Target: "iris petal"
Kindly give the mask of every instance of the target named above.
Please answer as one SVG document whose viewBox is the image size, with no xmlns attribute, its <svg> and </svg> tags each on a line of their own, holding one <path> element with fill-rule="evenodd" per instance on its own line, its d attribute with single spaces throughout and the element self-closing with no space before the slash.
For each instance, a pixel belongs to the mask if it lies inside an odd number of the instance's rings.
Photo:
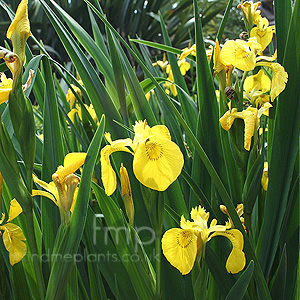
<svg viewBox="0 0 300 300">
<path fill-rule="evenodd" d="M 192 230 L 185 230 L 177 228 L 174 228 L 167 231 L 164 235 L 162 239 L 162 249 L 165 256 L 172 266 L 178 269 L 183 275 L 188 274 L 192 270 L 197 254 L 197 237 Z"/>
</svg>

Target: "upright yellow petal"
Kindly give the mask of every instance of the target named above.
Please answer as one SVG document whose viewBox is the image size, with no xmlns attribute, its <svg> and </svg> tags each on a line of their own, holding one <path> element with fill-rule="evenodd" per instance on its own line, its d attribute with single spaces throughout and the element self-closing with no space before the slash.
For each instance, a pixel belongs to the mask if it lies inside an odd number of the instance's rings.
<svg viewBox="0 0 300 300">
<path fill-rule="evenodd" d="M 19 214 L 21 214 L 23 210 L 22 208 L 16 199 L 12 199 L 14 200 L 11 200 L 10 204 L 9 215 L 7 222 L 9 222 L 16 218 Z"/>
<path fill-rule="evenodd" d="M 27 249 L 26 245 L 24 241 L 26 240 L 21 228 L 18 226 L 12 223 L 8 223 L 3 226 L 1 226 L 1 229 L 4 230 L 3 237 L 3 242 L 5 247 L 9 253 L 9 257 L 10 263 L 12 266 L 22 260 L 22 258 L 26 255 Z"/>
<path fill-rule="evenodd" d="M 170 264 L 176 268 L 184 275 L 188 274 L 192 269 L 194 265 L 197 254 L 197 237 L 194 232 L 195 231 L 189 230 L 185 230 L 177 228 L 172 228 L 166 232 L 163 236 L 162 241 L 162 247 L 163 253 Z"/>
<path fill-rule="evenodd" d="M 225 66 L 222 60 L 221 59 L 221 51 L 218 39 L 217 38 L 214 50 L 213 58 L 214 64 L 214 71 L 215 69 L 216 73 L 220 73 L 224 68 L 225 70 Z"/>
<path fill-rule="evenodd" d="M 179 147 L 173 142 L 168 139 L 155 136 L 147 139 L 138 145 L 134 156 L 133 165 L 133 170 L 136 177 L 142 184 L 154 190 L 163 191 L 167 189 L 177 178 L 180 174 L 184 163 L 184 159 Z"/>
<path fill-rule="evenodd" d="M 28 0 L 22 0 L 19 5 L 16 12 L 15 17 L 9 27 L 7 31 L 7 38 L 11 39 L 13 44 L 13 52 L 17 54 L 20 58 L 23 64 L 25 61 L 25 45 L 28 38 L 31 35 L 30 30 L 30 25 L 28 17 Z"/>
</svg>

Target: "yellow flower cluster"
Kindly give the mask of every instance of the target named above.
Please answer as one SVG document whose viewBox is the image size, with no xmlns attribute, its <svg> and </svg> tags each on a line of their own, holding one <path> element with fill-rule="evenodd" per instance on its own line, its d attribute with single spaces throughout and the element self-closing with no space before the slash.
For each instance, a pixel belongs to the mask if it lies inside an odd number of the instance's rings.
<svg viewBox="0 0 300 300">
<path fill-rule="evenodd" d="M 226 78 L 222 86 L 230 86 L 232 79 L 232 71 L 236 68 L 246 72 L 253 71 L 255 67 L 263 67 L 258 73 L 246 77 L 243 83 L 244 96 L 251 105 L 239 113 L 236 108 L 232 108 L 230 102 L 230 108 L 220 119 L 221 126 L 226 130 L 230 129 L 236 117 L 244 120 L 245 126 L 244 148 L 249 151 L 251 146 L 251 140 L 255 132 L 259 127 L 259 119 L 262 113 L 268 115 L 268 109 L 273 106 L 270 104 L 285 88 L 288 79 L 288 75 L 283 66 L 274 61 L 276 58 L 276 51 L 274 56 L 262 56 L 263 50 L 271 43 L 275 30 L 275 26 L 270 26 L 267 19 L 261 17 L 260 12 L 257 8 L 260 2 L 254 4 L 250 1 L 242 2 L 238 7 L 242 9 L 245 22 L 249 22 L 258 26 L 251 29 L 249 40 L 232 40 L 226 41 L 221 50 L 218 40 L 216 43 L 214 51 L 214 67 L 215 73 L 219 75 L 220 80 Z M 266 69 L 270 70 L 272 74 L 271 79 L 269 74 L 266 73 Z"/>
<path fill-rule="evenodd" d="M 174 76 L 170 65 L 166 59 L 166 57 L 164 53 L 163 61 L 158 61 L 154 63 L 153 62 L 153 66 L 157 66 L 156 65 L 160 66 L 162 70 L 166 72 L 167 76 L 168 74 L 167 80 L 169 80 L 164 83 L 165 90 L 167 94 L 170 94 L 170 90 L 175 97 L 176 97 L 178 93 L 177 90 L 176 86 L 171 82 L 174 82 Z M 191 64 L 186 61 L 185 57 L 182 58 L 178 56 L 178 62 L 177 62 L 180 69 L 181 75 L 185 76 L 187 71 L 190 69 L 190 65 Z"/>
</svg>

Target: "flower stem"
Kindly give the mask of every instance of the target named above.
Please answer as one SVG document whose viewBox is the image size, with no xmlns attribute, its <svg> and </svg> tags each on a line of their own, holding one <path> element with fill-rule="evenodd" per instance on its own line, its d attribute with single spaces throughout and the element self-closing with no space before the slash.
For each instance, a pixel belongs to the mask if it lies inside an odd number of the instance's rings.
<svg viewBox="0 0 300 300">
<path fill-rule="evenodd" d="M 157 233 L 156 235 L 155 244 L 156 260 L 155 265 L 156 263 L 156 292 L 157 298 L 158 300 L 161 299 L 161 233 Z"/>
<path fill-rule="evenodd" d="M 36 278 L 37 287 L 38 289 L 39 299 L 44 299 L 45 297 L 45 287 L 41 267 L 38 250 L 36 240 L 35 232 L 34 230 L 33 213 L 32 209 L 23 213 L 26 215 L 27 228 L 28 234 L 27 233 L 27 238 L 33 262 L 34 269 Z"/>
</svg>

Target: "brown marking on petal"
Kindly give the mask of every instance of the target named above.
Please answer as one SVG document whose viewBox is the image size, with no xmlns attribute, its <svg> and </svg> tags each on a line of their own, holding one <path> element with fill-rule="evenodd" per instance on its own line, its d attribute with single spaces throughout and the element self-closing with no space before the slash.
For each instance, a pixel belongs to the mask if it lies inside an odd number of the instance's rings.
<svg viewBox="0 0 300 300">
<path fill-rule="evenodd" d="M 182 232 L 178 234 L 176 241 L 178 245 L 182 248 L 185 248 L 189 246 L 193 240 L 194 237 L 192 232 L 187 230 L 183 230 Z"/>
<path fill-rule="evenodd" d="M 150 139 L 148 138 L 145 143 L 146 151 L 146 153 L 148 157 L 151 161 L 160 159 L 162 157 L 164 152 L 163 149 L 162 145 L 159 142 L 155 141 L 150 141 Z"/>
</svg>

